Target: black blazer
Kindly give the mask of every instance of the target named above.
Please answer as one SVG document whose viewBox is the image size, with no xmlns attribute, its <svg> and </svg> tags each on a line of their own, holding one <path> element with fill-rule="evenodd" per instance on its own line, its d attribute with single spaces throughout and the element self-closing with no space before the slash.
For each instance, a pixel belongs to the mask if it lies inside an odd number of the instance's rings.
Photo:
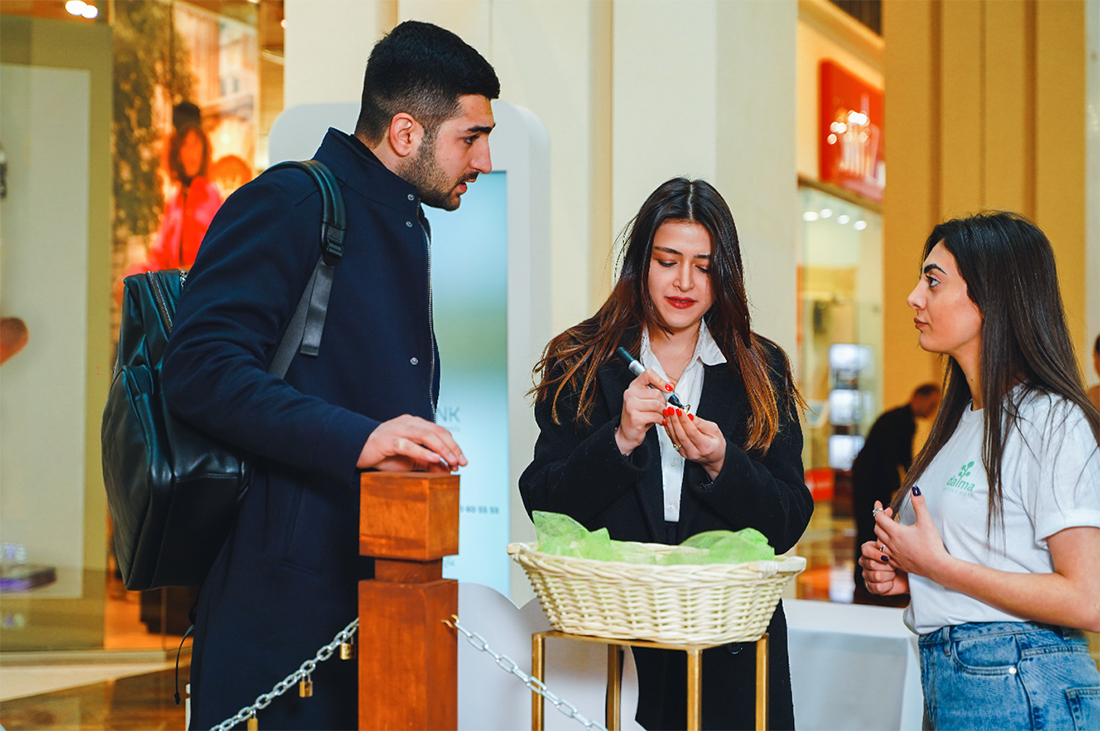
<svg viewBox="0 0 1100 731">
<path fill-rule="evenodd" d="M 591 530 L 606 527 L 613 539 L 668 543 L 663 507 L 663 487 L 656 428 L 650 430 L 642 444 L 627 458 L 622 455 L 613 439 L 622 411 L 623 393 L 635 376 L 618 360 L 599 368 L 591 426 L 578 428 L 572 424 L 578 394 L 567 390 L 558 401 L 559 424 L 552 423 L 550 403 L 540 402 L 534 407 L 540 431 L 533 460 L 520 478 L 519 489 L 527 511 L 541 510 L 568 514 Z M 802 432 L 791 403 L 793 385 L 785 379 L 785 357 L 777 346 L 767 343 L 773 380 L 779 396 L 780 429 L 766 454 L 751 456 L 738 446 L 744 442 L 749 408 L 746 389 L 739 373 L 726 364 L 706 367 L 697 416 L 717 423 L 728 441 L 724 467 L 713 482 L 699 463 L 685 462 L 677 540 L 710 530 L 739 530 L 750 526 L 764 534 L 778 554 L 789 550 L 804 532 L 813 510 L 813 501 L 805 482 L 801 460 Z M 754 728 L 755 648 L 738 646 L 703 652 L 703 722 L 705 728 Z M 641 685 L 637 720 L 648 729 L 682 727 L 685 720 L 686 666 L 680 652 L 634 650 Z M 770 625 L 770 723 L 773 728 L 794 727 L 784 616 L 780 604 Z"/>
<path fill-rule="evenodd" d="M 540 432 L 532 462 L 520 478 L 519 487 L 526 509 L 567 513 L 592 530 L 605 526 L 613 539 L 667 543 L 663 513 L 663 491 L 656 429 L 651 429 L 640 446 L 627 458 L 620 453 L 613 437 L 622 411 L 623 394 L 635 376 L 618 361 L 599 367 L 591 427 L 576 429 L 572 423 L 577 396 L 567 392 L 559 401 L 560 425 L 552 422 L 550 405 L 542 401 L 534 407 Z M 790 398 L 790 385 L 782 381 L 782 353 L 772 345 L 771 358 L 780 399 L 780 430 L 767 453 L 753 458 L 742 449 L 749 410 L 743 379 L 726 364 L 706 366 L 701 399 L 694 413 L 719 425 L 728 443 L 723 470 L 713 482 L 699 463 L 685 462 L 678 540 L 709 530 L 738 530 L 751 526 L 765 535 L 778 554 L 789 550 L 801 536 L 813 511 L 813 501 L 805 483 L 801 460 L 802 436 L 800 425 L 783 402 Z"/>
</svg>

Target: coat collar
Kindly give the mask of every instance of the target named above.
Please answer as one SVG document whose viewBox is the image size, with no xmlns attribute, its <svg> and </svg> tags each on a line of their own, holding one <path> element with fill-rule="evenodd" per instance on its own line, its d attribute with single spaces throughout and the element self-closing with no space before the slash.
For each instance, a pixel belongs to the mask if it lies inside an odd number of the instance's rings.
<svg viewBox="0 0 1100 731">
<path fill-rule="evenodd" d="M 705 366 L 711 366 L 726 363 L 726 358 L 708 330 L 705 319 L 700 319 L 699 324 L 699 329 L 694 351 L 685 371 L 698 359 Z M 643 328 L 642 332 L 639 359 L 647 367 L 653 368 L 658 362 L 652 351 L 650 336 L 647 328 Z M 654 369 L 661 373 L 660 369 Z"/>
<path fill-rule="evenodd" d="M 405 216 L 419 216 L 420 198 L 415 187 L 391 171 L 359 140 L 341 131 L 330 127 L 314 158 L 324 163 L 343 185 L 375 203 L 394 210 Z"/>
</svg>

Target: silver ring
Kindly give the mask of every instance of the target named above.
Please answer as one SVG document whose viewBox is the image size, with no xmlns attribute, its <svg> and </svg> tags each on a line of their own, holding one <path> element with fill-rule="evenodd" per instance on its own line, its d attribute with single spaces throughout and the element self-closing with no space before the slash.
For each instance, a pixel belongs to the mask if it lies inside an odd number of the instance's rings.
<svg viewBox="0 0 1100 731">
<path fill-rule="evenodd" d="M 874 518 L 879 513 L 884 511 L 884 509 L 880 507 L 874 507 L 872 511 L 872 517 Z"/>
<path fill-rule="evenodd" d="M 675 443 L 672 445 L 676 451 L 680 451 L 682 447 L 682 445 L 680 444 L 675 444 Z"/>
</svg>

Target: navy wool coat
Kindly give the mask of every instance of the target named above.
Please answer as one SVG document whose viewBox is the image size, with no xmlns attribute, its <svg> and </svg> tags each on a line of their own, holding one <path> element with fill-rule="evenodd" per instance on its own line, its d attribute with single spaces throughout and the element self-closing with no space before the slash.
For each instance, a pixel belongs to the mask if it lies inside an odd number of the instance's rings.
<svg viewBox="0 0 1100 731">
<path fill-rule="evenodd" d="M 535 411 L 540 430 L 533 461 L 521 476 L 519 487 L 526 509 L 567 513 L 591 530 L 607 527 L 612 540 L 669 543 L 664 515 L 661 464 L 656 428 L 650 429 L 641 445 L 627 458 L 621 454 L 613 437 L 620 421 L 624 392 L 635 377 L 618 359 L 597 369 L 596 398 L 589 427 L 573 426 L 578 394 L 565 389 L 558 403 L 559 424 L 553 423 L 549 402 L 538 402 Z M 754 528 L 764 534 L 777 553 L 788 551 L 804 532 L 813 510 L 813 500 L 805 484 L 801 459 L 803 439 L 799 422 L 785 406 L 794 387 L 783 378 L 784 358 L 778 347 L 768 343 L 773 382 L 779 395 L 780 430 L 765 455 L 750 456 L 743 450 L 749 407 L 743 379 L 727 364 L 706 367 L 697 416 L 716 423 L 726 437 L 727 449 L 722 472 L 712 481 L 700 464 L 685 460 L 676 542 L 705 531 Z M 734 644 L 703 652 L 702 723 L 706 729 L 750 729 L 755 727 L 755 645 Z M 686 721 L 686 656 L 683 652 L 633 648 L 640 681 L 637 719 L 646 729 L 682 729 Z M 769 625 L 769 728 L 794 728 L 785 618 L 780 603 Z"/>
<path fill-rule="evenodd" d="M 295 355 L 284 380 L 266 371 L 320 254 L 321 198 L 311 178 L 299 170 L 283 169 L 260 176 L 234 193 L 215 216 L 185 286 L 163 367 L 163 383 L 170 408 L 185 421 L 255 456 L 255 474 L 231 533 L 199 594 L 191 674 L 192 728 L 210 728 L 247 706 L 310 658 L 357 615 L 357 581 L 374 575 L 371 560 L 358 557 L 358 457 L 366 440 L 378 423 L 406 413 L 432 420 L 439 387 L 438 355 L 432 325 L 428 239 L 417 190 L 384 167 L 360 141 L 330 128 L 315 158 L 328 166 L 339 182 L 348 209 L 345 254 L 336 269 L 319 356 Z M 328 729 L 356 728 L 357 664 L 334 659 L 318 666 L 312 698 L 300 699 L 295 688 L 258 715 L 261 728 Z"/>
</svg>

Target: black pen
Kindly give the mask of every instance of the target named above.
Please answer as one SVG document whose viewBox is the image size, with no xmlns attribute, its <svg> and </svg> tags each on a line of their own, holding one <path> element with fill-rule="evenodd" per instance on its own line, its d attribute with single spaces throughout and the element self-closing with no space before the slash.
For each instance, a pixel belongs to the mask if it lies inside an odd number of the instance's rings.
<svg viewBox="0 0 1100 731">
<path fill-rule="evenodd" d="M 620 346 L 616 352 L 621 359 L 628 364 L 629 370 L 636 376 L 642 375 L 646 369 L 644 365 L 630 355 L 630 353 Z M 674 392 L 667 395 L 667 401 L 674 406 L 682 410 L 687 409 Z"/>
</svg>

